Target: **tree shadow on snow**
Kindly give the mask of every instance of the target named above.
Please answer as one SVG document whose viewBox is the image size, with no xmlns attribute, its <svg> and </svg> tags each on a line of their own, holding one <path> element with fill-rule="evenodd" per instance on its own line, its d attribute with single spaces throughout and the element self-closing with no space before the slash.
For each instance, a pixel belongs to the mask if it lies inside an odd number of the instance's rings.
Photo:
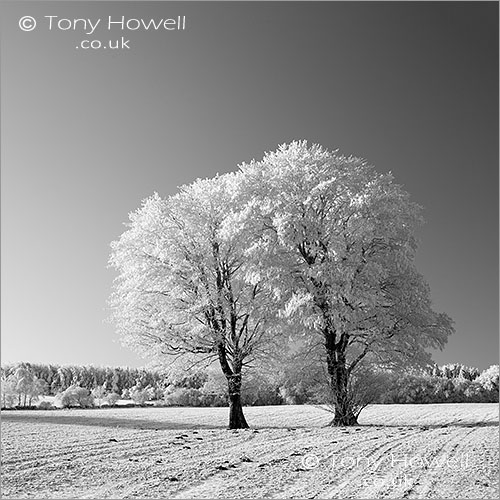
<svg viewBox="0 0 500 500">
<path fill-rule="evenodd" d="M 2 421 L 7 422 L 39 423 L 114 428 L 153 430 L 185 430 L 208 429 L 227 429 L 226 419 L 221 420 L 215 419 L 212 424 L 203 424 L 195 421 L 191 422 L 185 422 L 168 419 L 153 419 L 125 418 L 110 416 L 92 416 L 90 409 L 89 415 L 71 414 L 71 410 L 62 416 L 63 409 L 51 412 L 35 413 L 24 412 L 20 414 L 12 412 L 2 412 Z M 423 430 L 452 427 L 466 427 L 470 428 L 483 427 L 499 427 L 499 421 L 485 421 L 479 422 L 468 419 L 461 420 L 459 419 L 455 421 L 429 424 L 423 423 L 398 424 L 386 423 L 361 423 L 357 426 L 347 427 L 335 427 L 328 424 L 304 425 L 298 421 L 293 425 L 267 423 L 263 425 L 258 423 L 254 424 L 250 423 L 250 430 L 274 430 L 281 429 L 286 430 L 323 428 L 340 429 L 360 429 L 364 428 L 409 429 L 419 428 Z"/>
<path fill-rule="evenodd" d="M 7 422 L 42 423 L 58 425 L 78 425 L 94 427 L 101 427 L 131 429 L 160 430 L 178 430 L 201 429 L 223 429 L 227 427 L 223 424 L 219 425 L 215 424 L 211 425 L 202 424 L 160 420 L 107 417 L 97 417 L 78 415 L 56 415 L 52 414 L 43 415 L 17 414 L 6 412 L 2 414 L 2 421 Z"/>
</svg>

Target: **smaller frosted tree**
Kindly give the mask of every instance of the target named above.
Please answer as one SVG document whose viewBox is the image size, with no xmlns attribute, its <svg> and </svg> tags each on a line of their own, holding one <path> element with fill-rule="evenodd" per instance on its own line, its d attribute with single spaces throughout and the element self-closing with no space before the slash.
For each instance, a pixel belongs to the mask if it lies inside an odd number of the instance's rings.
<svg viewBox="0 0 500 500">
<path fill-rule="evenodd" d="M 115 406 L 120 399 L 120 395 L 114 392 L 110 392 L 112 393 L 108 393 L 105 397 L 106 402 L 110 405 L 108 406 Z"/>
<path fill-rule="evenodd" d="M 47 393 L 48 391 L 48 384 L 43 380 L 39 378 L 34 377 L 30 388 L 28 392 L 28 403 L 30 407 L 33 403 L 39 400 L 39 397 Z"/>
<path fill-rule="evenodd" d="M 16 382 L 15 377 L 12 373 L 11 375 L 7 376 L 2 375 L 1 384 L 1 404 L 2 408 L 9 408 L 15 405 L 18 395 L 16 388 Z"/>
<path fill-rule="evenodd" d="M 150 395 L 146 389 L 142 389 L 139 387 L 135 387 L 131 389 L 130 394 L 131 399 L 137 404 L 142 405 L 143 405 L 148 401 L 150 400 Z"/>
<path fill-rule="evenodd" d="M 102 384 L 104 385 L 99 385 L 92 390 L 91 393 L 93 398 L 97 405 L 97 406 L 101 407 L 105 398 L 106 392 L 106 384 Z"/>
<path fill-rule="evenodd" d="M 230 406 L 229 428 L 248 428 L 242 409 L 241 392 L 243 371 L 254 360 L 268 354 L 277 331 L 273 330 L 273 302 L 254 266 L 248 252 L 255 239 L 247 211 L 241 210 L 243 193 L 239 192 L 239 176 L 229 174 L 212 179 L 200 180 L 182 188 L 179 193 L 165 200 L 156 194 L 144 201 L 141 208 L 131 215 L 127 231 L 112 245 L 111 264 L 119 273 L 111 300 L 114 321 L 124 343 L 150 357 L 178 356 L 194 360 L 217 361 L 227 381 Z"/>
<path fill-rule="evenodd" d="M 89 408 L 94 406 L 94 399 L 89 390 L 79 386 L 75 385 L 69 387 L 63 392 L 57 395 L 60 401 L 63 408 L 69 408 L 78 406 L 84 408 Z"/>
<path fill-rule="evenodd" d="M 493 392 L 494 391 L 498 392 L 499 388 L 499 365 L 492 365 L 487 369 L 482 372 L 477 379 L 477 381 L 485 390 Z"/>
</svg>

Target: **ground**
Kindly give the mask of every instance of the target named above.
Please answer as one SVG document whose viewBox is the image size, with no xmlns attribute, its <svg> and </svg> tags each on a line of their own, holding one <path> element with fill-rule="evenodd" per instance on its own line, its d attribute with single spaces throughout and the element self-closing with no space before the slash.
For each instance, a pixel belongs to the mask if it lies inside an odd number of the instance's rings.
<svg viewBox="0 0 500 500">
<path fill-rule="evenodd" d="M 488 499 L 498 498 L 498 406 L 494 404 L 441 404 L 436 405 L 376 405 L 365 410 L 360 417 L 360 425 L 352 428 L 325 427 L 332 415 L 318 407 L 302 406 L 250 407 L 244 410 L 251 429 L 236 431 L 226 431 L 228 408 L 145 408 L 43 411 L 2 411 L 2 498 L 380 498 L 477 498 Z"/>
</svg>

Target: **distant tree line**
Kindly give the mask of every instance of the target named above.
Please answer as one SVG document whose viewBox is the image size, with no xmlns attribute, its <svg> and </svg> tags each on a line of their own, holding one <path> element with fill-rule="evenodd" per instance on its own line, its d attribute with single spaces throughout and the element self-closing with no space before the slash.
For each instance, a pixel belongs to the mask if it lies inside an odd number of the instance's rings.
<svg viewBox="0 0 500 500">
<path fill-rule="evenodd" d="M 391 382 L 380 399 L 380 403 L 412 403 L 416 404 L 437 403 L 484 402 L 499 402 L 499 365 L 493 365 L 481 373 L 477 368 L 473 368 L 458 364 L 448 364 L 440 367 L 436 365 L 423 372 L 408 373 L 398 377 L 393 377 Z"/>
<path fill-rule="evenodd" d="M 62 407 L 76 407 L 113 406 L 120 400 L 132 400 L 133 404 L 142 405 L 149 401 L 161 406 L 228 406 L 225 376 L 217 370 L 203 370 L 193 373 L 164 373 L 160 371 L 119 367 L 65 366 L 23 363 L 1 367 L 1 408 L 18 407 L 33 407 L 41 396 L 56 396 Z M 448 364 L 440 366 L 435 365 L 424 370 L 405 373 L 391 372 L 365 373 L 363 379 L 359 381 L 356 390 L 364 399 L 364 403 L 407 404 L 478 402 L 499 402 L 499 368 L 496 364 L 481 373 L 478 369 L 459 364 Z M 242 390 L 243 405 L 322 404 L 328 401 L 328 383 L 319 363 L 309 363 L 307 358 L 294 357 L 273 373 L 257 372 L 245 379 Z M 40 404 L 40 408 L 51 408 L 52 404 L 45 401 Z"/>
<path fill-rule="evenodd" d="M 410 404 L 499 402 L 499 365 L 493 365 L 482 372 L 477 368 L 455 363 L 440 366 L 434 365 L 421 370 L 395 371 L 366 371 L 362 379 L 357 381 L 352 391 L 362 397 L 364 405 L 373 403 L 384 404 Z M 313 365 L 302 364 L 296 361 L 296 367 L 289 370 L 280 387 L 280 394 L 285 404 L 321 404 L 328 401 L 328 388 L 324 381 L 324 375 Z"/>
<path fill-rule="evenodd" d="M 153 389 L 155 393 L 164 389 L 165 378 L 163 374 L 157 371 L 124 367 L 103 367 L 70 365 L 64 366 L 48 364 L 26 363 L 17 363 L 1 367 L 2 394 L 5 398 L 10 393 L 10 399 L 14 399 L 17 406 L 30 406 L 41 395 L 54 396 L 63 393 L 69 389 L 77 387 L 84 389 L 90 393 L 93 391 L 116 394 L 120 398 L 129 399 L 131 391 Z M 1 405 L 5 407 L 3 399 Z M 17 395 L 17 399 L 11 396 Z"/>
</svg>

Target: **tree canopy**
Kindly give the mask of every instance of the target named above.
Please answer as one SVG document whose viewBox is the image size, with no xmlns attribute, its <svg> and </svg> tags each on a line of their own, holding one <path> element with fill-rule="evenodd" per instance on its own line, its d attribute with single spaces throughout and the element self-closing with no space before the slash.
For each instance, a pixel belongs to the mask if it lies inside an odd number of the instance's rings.
<svg viewBox="0 0 500 500">
<path fill-rule="evenodd" d="M 200 355 L 207 359 L 218 359 L 221 368 L 228 381 L 231 402 L 230 427 L 246 426 L 239 400 L 240 396 L 242 370 L 253 361 L 268 353 L 273 341 L 273 317 L 272 298 L 268 289 L 264 288 L 246 251 L 256 238 L 245 222 L 246 212 L 240 208 L 238 175 L 225 175 L 213 179 L 199 180 L 188 186 L 184 186 L 176 195 L 164 200 L 157 193 L 145 200 L 141 208 L 131 215 L 128 229 L 112 247 L 111 264 L 121 272 L 115 283 L 115 291 L 112 298 L 113 316 L 124 342 L 150 355 Z"/>
<path fill-rule="evenodd" d="M 349 401 L 349 382 L 355 370 L 365 370 L 364 364 L 392 367 L 404 364 L 423 365 L 430 363 L 429 348 L 442 348 L 453 330 L 451 318 L 432 309 L 429 287 L 415 266 L 416 230 L 422 221 L 421 209 L 389 174 L 380 174 L 362 158 L 347 157 L 301 140 L 281 147 L 258 161 L 240 165 L 240 171 L 194 182 L 165 200 L 156 194 L 144 201 L 141 208 L 131 215 L 128 228 L 112 246 L 111 263 L 119 272 L 111 302 L 117 329 L 126 343 L 148 355 L 198 355 L 218 359 L 232 399 L 230 426 L 246 426 L 239 401 L 242 369 L 275 349 L 291 330 L 298 331 L 322 342 L 336 410 L 335 423 L 341 425 L 355 424 L 357 416 Z"/>
<path fill-rule="evenodd" d="M 442 348 L 453 330 L 451 320 L 446 314 L 433 312 L 429 288 L 414 265 L 416 245 L 415 230 L 422 221 L 421 209 L 400 186 L 394 183 L 392 175 L 378 173 L 362 159 L 342 156 L 303 141 L 281 146 L 276 152 L 266 154 L 262 160 L 239 166 L 253 195 L 253 218 L 261 222 L 261 236 L 252 249 L 260 259 L 259 267 L 266 276 L 266 283 L 278 289 L 286 299 L 282 313 L 311 331 L 320 334 L 326 350 L 326 358 L 340 423 L 355 422 L 356 418 L 348 407 L 347 394 L 349 377 L 365 358 L 386 367 L 410 363 L 423 366 L 431 361 L 427 348 Z"/>
</svg>

